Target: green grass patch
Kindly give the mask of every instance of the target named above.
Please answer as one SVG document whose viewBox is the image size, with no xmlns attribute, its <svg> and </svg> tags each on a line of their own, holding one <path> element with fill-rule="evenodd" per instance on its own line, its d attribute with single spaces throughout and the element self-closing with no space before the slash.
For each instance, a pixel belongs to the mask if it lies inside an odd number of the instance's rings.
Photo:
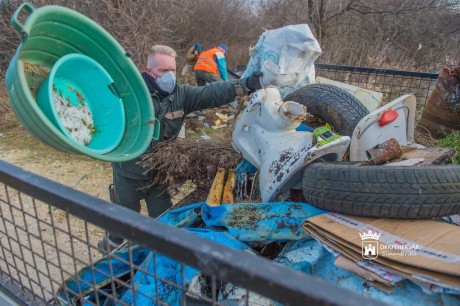
<svg viewBox="0 0 460 306">
<path fill-rule="evenodd" d="M 187 131 L 186 129 L 186 138 L 199 138 L 202 136 L 208 136 L 212 138 L 216 138 L 231 139 L 231 129 L 227 127 L 226 127 L 215 129 L 211 127 L 203 127 L 201 130 L 197 131 Z"/>
<path fill-rule="evenodd" d="M 460 154 L 459 156 L 460 148 L 460 133 L 459 131 L 455 131 L 449 134 L 448 134 L 442 139 L 437 142 L 437 145 L 441 147 L 448 148 L 452 148 L 456 150 L 457 152 L 455 156 L 453 158 L 453 163 L 460 164 Z"/>
</svg>

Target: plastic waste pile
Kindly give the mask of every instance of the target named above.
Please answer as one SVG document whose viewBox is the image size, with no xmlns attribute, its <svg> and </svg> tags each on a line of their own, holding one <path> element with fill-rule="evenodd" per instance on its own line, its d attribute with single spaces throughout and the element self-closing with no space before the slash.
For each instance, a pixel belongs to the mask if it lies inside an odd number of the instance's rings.
<svg viewBox="0 0 460 306">
<path fill-rule="evenodd" d="M 238 250 L 259 254 L 257 246 L 263 244 L 278 243 L 281 247 L 278 253 L 273 254 L 273 261 L 304 273 L 317 276 L 342 287 L 393 305 L 409 305 L 414 303 L 414 297 L 417 297 L 417 305 L 455 305 L 459 300 L 442 290 L 432 291 L 400 276 L 378 267 L 369 262 L 367 269 L 377 271 L 390 282 L 399 284 L 390 292 L 385 292 L 377 287 L 371 286 L 361 277 L 334 264 L 339 254 L 316 240 L 301 227 L 306 219 L 321 215 L 327 212 L 305 203 L 283 202 L 275 203 L 250 203 L 230 204 L 212 207 L 203 202 L 173 210 L 162 216 L 159 221 L 175 226 L 179 226 L 194 234 Z M 60 298 L 67 300 L 68 291 L 86 292 L 85 301 L 89 303 L 104 302 L 107 296 L 93 291 L 95 286 L 109 295 L 114 293 L 122 303 L 130 304 L 134 299 L 139 304 L 146 303 L 150 305 L 158 292 L 161 302 L 170 305 L 179 305 L 184 294 L 189 294 L 180 289 L 183 285 L 196 295 L 205 292 L 206 276 L 196 269 L 182 265 L 172 259 L 139 246 L 133 246 L 129 252 L 127 249 L 116 252 L 116 257 L 106 257 L 95 263 L 93 267 L 87 267 L 79 272 L 80 283 L 71 278 L 64 283 L 69 290 L 59 292 Z M 133 263 L 143 268 L 136 271 L 130 282 L 134 282 L 137 288 L 136 292 L 129 290 L 111 292 L 110 278 L 129 274 L 131 267 L 126 264 L 129 253 L 132 253 Z M 224 283 L 219 287 L 218 302 L 239 305 L 246 305 L 245 298 L 247 291 L 228 283 Z M 278 305 L 276 302 L 251 292 L 249 303 L 260 305 Z M 155 270 L 158 277 L 174 282 L 176 286 L 154 281 Z M 261 218 L 248 218 L 248 210 L 255 216 L 264 216 Z M 181 280 L 183 270 L 185 285 Z M 224 230 L 215 231 L 216 226 Z"/>
</svg>

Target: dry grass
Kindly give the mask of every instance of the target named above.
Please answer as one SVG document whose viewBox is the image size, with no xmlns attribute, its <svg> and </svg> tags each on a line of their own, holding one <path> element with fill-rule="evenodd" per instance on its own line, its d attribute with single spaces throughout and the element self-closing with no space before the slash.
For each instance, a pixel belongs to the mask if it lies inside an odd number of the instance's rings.
<svg viewBox="0 0 460 306">
<path fill-rule="evenodd" d="M 427 129 L 419 125 L 415 131 L 414 139 L 415 138 L 415 143 L 421 144 L 427 147 L 435 147 L 438 141 L 438 140 L 433 137 Z"/>
</svg>

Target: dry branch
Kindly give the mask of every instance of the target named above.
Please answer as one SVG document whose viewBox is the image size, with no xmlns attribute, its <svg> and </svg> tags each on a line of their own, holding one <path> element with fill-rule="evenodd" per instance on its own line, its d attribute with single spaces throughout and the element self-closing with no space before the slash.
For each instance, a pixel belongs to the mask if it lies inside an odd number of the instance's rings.
<svg viewBox="0 0 460 306">
<path fill-rule="evenodd" d="M 166 141 L 156 144 L 153 152 L 143 155 L 141 165 L 148 171 L 152 170 L 156 172 L 152 183 L 162 185 L 167 187 L 186 180 L 190 180 L 198 186 L 208 185 L 212 180 L 218 168 L 234 168 L 241 160 L 241 155 L 232 148 L 231 144 L 227 141 L 216 139 L 207 140 L 189 138 L 191 139 L 179 139 L 171 141 Z"/>
</svg>

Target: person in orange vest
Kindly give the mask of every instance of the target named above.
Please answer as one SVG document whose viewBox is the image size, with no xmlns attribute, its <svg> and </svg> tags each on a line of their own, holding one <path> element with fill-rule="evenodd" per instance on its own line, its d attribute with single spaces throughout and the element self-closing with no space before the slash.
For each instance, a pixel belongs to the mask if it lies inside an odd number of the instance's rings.
<svg viewBox="0 0 460 306">
<path fill-rule="evenodd" d="M 228 47 L 224 44 L 220 44 L 219 46 L 208 50 L 201 53 L 194 67 L 195 74 L 195 78 L 198 86 L 203 86 L 207 84 L 205 83 L 210 83 L 224 80 L 224 81 L 228 80 L 227 67 L 225 56 L 227 53 Z"/>
</svg>

